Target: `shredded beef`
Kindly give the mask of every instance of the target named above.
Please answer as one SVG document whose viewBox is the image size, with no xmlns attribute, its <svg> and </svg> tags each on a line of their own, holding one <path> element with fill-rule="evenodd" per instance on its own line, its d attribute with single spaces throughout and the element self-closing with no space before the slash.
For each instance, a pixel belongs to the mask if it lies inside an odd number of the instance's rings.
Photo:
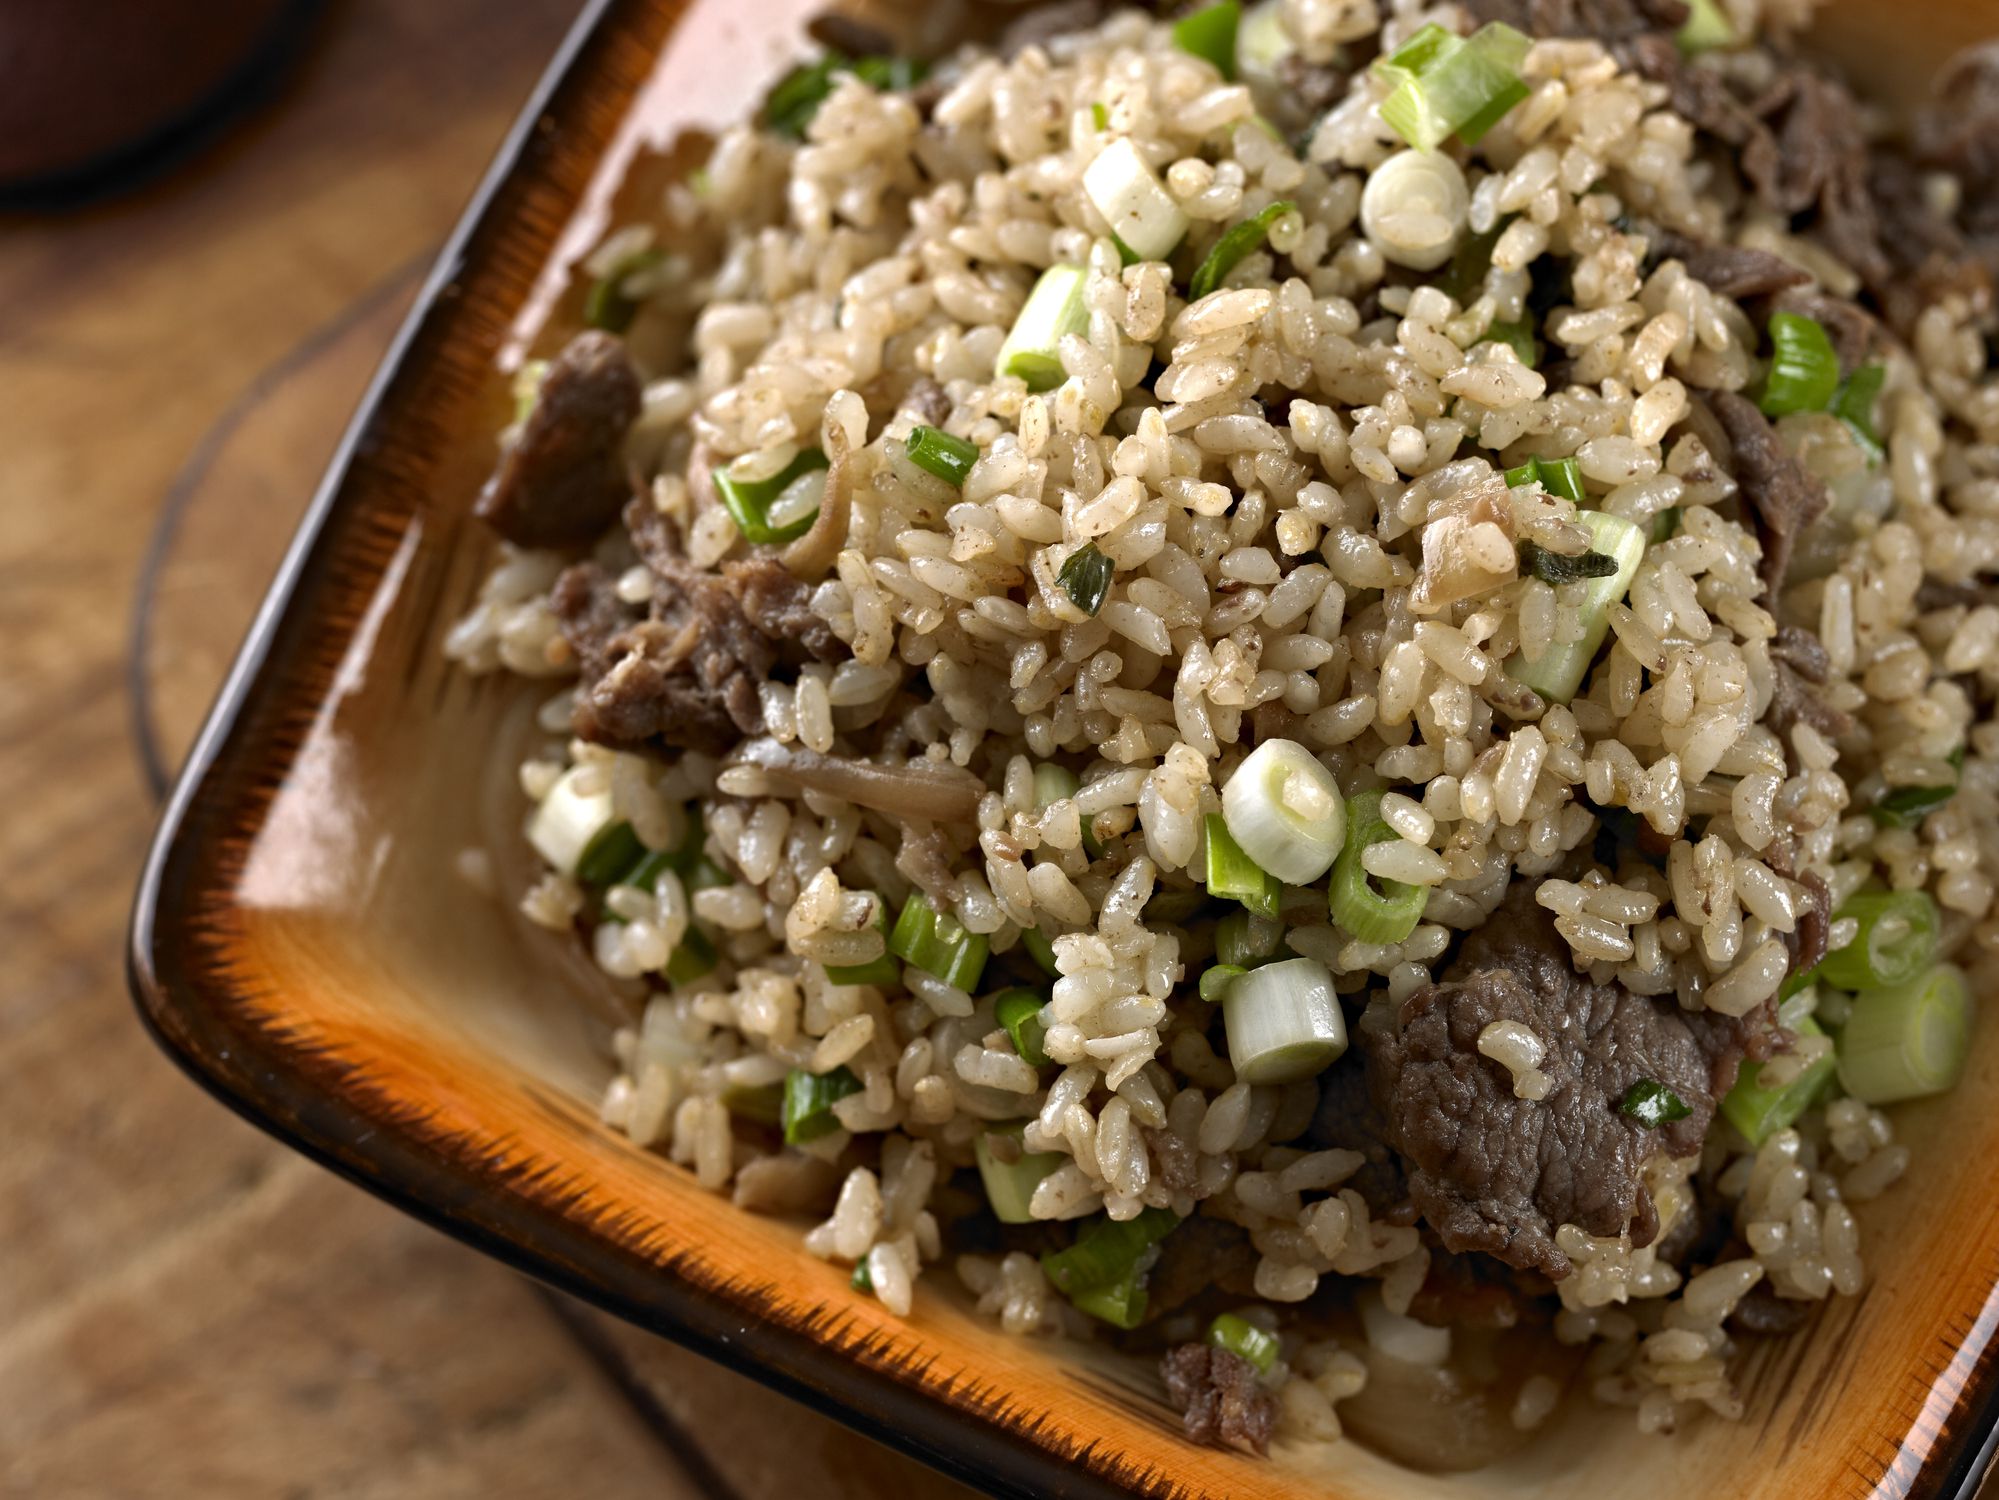
<svg viewBox="0 0 1999 1500">
<path fill-rule="evenodd" d="M 1194 1194 L 1199 1186 L 1199 1155 L 1194 1146 L 1168 1129 L 1147 1127 L 1140 1131 L 1151 1158 L 1153 1175 L 1175 1194 Z"/>
<path fill-rule="evenodd" d="M 1536 36 L 1592 38 L 1611 48 L 1648 34 L 1662 33 L 1670 38 L 1686 20 L 1689 7 L 1681 0 L 1465 0 L 1466 7 L 1480 24 L 1499 21 Z"/>
<path fill-rule="evenodd" d="M 551 601 L 580 669 L 573 728 L 582 738 L 626 747 L 656 740 L 666 745 L 720 753 L 764 728 L 758 687 L 782 664 L 837 659 L 841 648 L 826 625 L 808 609 L 807 591 L 772 558 L 758 557 L 726 564 L 720 574 L 697 568 L 681 552 L 673 527 L 642 499 L 626 507 L 625 524 L 655 580 L 653 596 L 644 617 L 618 599 L 612 574 L 592 562 L 574 566 L 558 580 Z"/>
<path fill-rule="evenodd" d="M 1444 982 L 1419 989 L 1400 1005 L 1393 1028 L 1373 1039 L 1368 1055 L 1368 1079 L 1394 1145 L 1409 1161 L 1412 1200 L 1448 1250 L 1489 1252 L 1510 1265 L 1560 1280 L 1572 1267 L 1553 1239 L 1557 1226 L 1572 1222 L 1592 1235 L 1613 1236 L 1629 1229 L 1635 1246 L 1649 1243 L 1657 1230 L 1657 1212 L 1640 1178 L 1645 1163 L 1659 1148 L 1682 1157 L 1697 1153 L 1716 1107 L 1715 1073 L 1734 1038 L 1702 1036 L 1672 1001 L 1634 995 L 1615 984 L 1599 986 L 1573 971 L 1568 950 L 1543 910 L 1517 897 L 1470 937 Z M 1482 1031 L 1499 1019 L 1524 1023 L 1547 1049 L 1540 1065 L 1552 1087 L 1541 1102 L 1517 1099 L 1511 1072 L 1476 1049 Z M 1620 1111 L 1622 1097 L 1642 1078 L 1661 1083 L 1688 1104 L 1689 1115 L 1651 1132 Z"/>
<path fill-rule="evenodd" d="M 1769 595 L 1774 599 L 1781 590 L 1795 543 L 1802 530 L 1820 517 L 1830 504 L 1826 488 L 1786 451 L 1771 424 L 1755 404 L 1733 391 L 1708 392 L 1707 402 L 1733 449 L 1731 469 L 1743 498 L 1754 513 L 1763 554 L 1760 572 Z"/>
<path fill-rule="evenodd" d="M 623 455 L 624 440 L 641 407 L 641 383 L 620 339 L 594 329 L 576 336 L 549 365 L 533 407 L 475 505 L 473 512 L 509 540 L 526 547 L 557 547 L 587 541 L 609 524 L 634 491 Z"/>
<path fill-rule="evenodd" d="M 1787 624 L 1779 627 L 1770 647 L 1771 656 L 1788 664 L 1800 675 L 1817 685 L 1826 682 L 1831 670 L 1830 657 L 1823 645 L 1811 630 Z"/>
<path fill-rule="evenodd" d="M 1260 1258 L 1246 1230 L 1230 1222 L 1196 1215 L 1184 1221 L 1160 1243 L 1160 1256 L 1147 1275 L 1145 1319 L 1148 1323 L 1180 1309 L 1212 1289 L 1235 1298 L 1255 1298 L 1254 1271 Z"/>
<path fill-rule="evenodd" d="M 1852 731 L 1853 723 L 1849 715 L 1825 702 L 1798 670 L 1783 660 L 1773 660 L 1773 695 L 1765 716 L 1767 722 L 1788 746 L 1791 729 L 1800 722 L 1806 723 L 1830 739 L 1837 739 Z"/>
<path fill-rule="evenodd" d="M 959 883 L 952 867 L 958 851 L 933 823 L 904 826 L 895 862 L 897 870 L 921 889 L 935 902 L 944 906 L 954 905 L 959 898 Z"/>
<path fill-rule="evenodd" d="M 1432 1246 L 1429 1273 L 1408 1309 L 1412 1318 L 1436 1326 L 1502 1330 L 1518 1326 L 1534 1303 L 1553 1292 L 1549 1283 L 1536 1274 L 1515 1269 L 1488 1255 L 1460 1255 Z"/>
<path fill-rule="evenodd" d="M 1266 1452 L 1276 1418 L 1276 1401 L 1258 1381 L 1256 1367 L 1231 1352 L 1196 1342 L 1176 1346 L 1163 1357 L 1161 1368 L 1170 1401 L 1182 1414 L 1187 1438 L 1202 1444 L 1247 1444 L 1260 1454 Z"/>
<path fill-rule="evenodd" d="M 901 407 L 917 416 L 923 424 L 935 427 L 941 425 L 950 415 L 953 409 L 953 402 L 944 386 L 928 375 L 921 375 L 910 384 L 901 402 Z"/>
<path fill-rule="evenodd" d="M 1654 251 L 1661 259 L 1680 259 L 1689 274 L 1720 295 L 1738 299 L 1769 295 L 1810 283 L 1809 274 L 1776 254 L 1747 247 L 1713 243 L 1662 229 L 1648 235 Z"/>
</svg>

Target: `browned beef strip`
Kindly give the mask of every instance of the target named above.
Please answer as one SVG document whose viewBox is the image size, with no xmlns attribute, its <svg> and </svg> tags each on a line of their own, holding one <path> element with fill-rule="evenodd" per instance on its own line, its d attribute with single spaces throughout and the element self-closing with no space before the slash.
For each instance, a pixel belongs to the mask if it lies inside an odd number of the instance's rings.
<svg viewBox="0 0 1999 1500">
<path fill-rule="evenodd" d="M 1170 1401 L 1182 1414 L 1187 1438 L 1202 1444 L 1246 1444 L 1259 1453 L 1265 1453 L 1276 1421 L 1276 1403 L 1270 1392 L 1259 1383 L 1254 1365 L 1229 1352 L 1197 1341 L 1175 1347 L 1163 1357 L 1161 1367 Z"/>
<path fill-rule="evenodd" d="M 1552 1285 L 1536 1274 L 1515 1269 L 1487 1254 L 1459 1255 L 1433 1245 L 1427 1277 L 1410 1305 L 1410 1316 L 1434 1326 L 1506 1330 L 1518 1325 L 1537 1301 L 1552 1294 Z"/>
<path fill-rule="evenodd" d="M 1194 1194 L 1199 1186 L 1199 1155 L 1196 1147 L 1168 1129 L 1147 1127 L 1140 1131 L 1151 1158 L 1153 1175 L 1175 1194 Z"/>
<path fill-rule="evenodd" d="M 953 403 L 945 387 L 931 376 L 919 375 L 911 384 L 901 400 L 901 408 L 915 414 L 924 425 L 939 426 L 951 415 Z"/>
<path fill-rule="evenodd" d="M 1743 498 L 1754 514 L 1763 551 L 1760 573 L 1771 598 L 1781 591 L 1795 542 L 1802 530 L 1820 517 L 1830 504 L 1826 488 L 1785 450 L 1772 425 L 1755 404 L 1733 391 L 1712 391 L 1706 401 L 1733 447 L 1731 468 Z"/>
<path fill-rule="evenodd" d="M 623 456 L 624 440 L 641 407 L 641 383 L 620 339 L 593 329 L 576 336 L 549 365 L 532 411 L 476 503 L 473 512 L 508 540 L 527 547 L 556 547 L 588 541 L 612 521 L 634 490 Z"/>
<path fill-rule="evenodd" d="M 810 589 L 793 576 L 776 558 L 767 555 L 725 562 L 721 570 L 749 622 L 759 631 L 785 646 L 797 648 L 782 652 L 788 658 L 802 652 L 821 662 L 839 661 L 847 651 L 825 620 L 810 608 Z"/>
<path fill-rule="evenodd" d="M 1448 1250 L 1489 1252 L 1510 1265 L 1560 1280 L 1572 1266 L 1553 1240 L 1556 1226 L 1573 1222 L 1592 1235 L 1615 1236 L 1628 1228 L 1636 1246 L 1651 1242 L 1658 1216 L 1639 1174 L 1656 1149 L 1685 1157 L 1698 1152 L 1716 1106 L 1716 1066 L 1734 1040 L 1700 1035 L 1672 1000 L 1633 995 L 1615 983 L 1600 987 L 1576 972 L 1547 912 L 1517 897 L 1472 935 L 1444 981 L 1418 990 L 1400 1005 L 1393 1029 L 1371 1039 L 1368 1076 L 1393 1144 L 1409 1160 L 1412 1199 Z M 1539 1102 L 1515 1098 L 1511 1073 L 1476 1050 L 1480 1033 L 1498 1019 L 1521 1022 L 1542 1039 L 1551 1091 Z M 1620 1110 L 1630 1087 L 1646 1078 L 1664 1085 L 1688 1105 L 1689 1115 L 1650 1132 Z"/>
<path fill-rule="evenodd" d="M 1771 1336 L 1783 1336 L 1797 1332 L 1810 1318 L 1811 1304 L 1781 1298 L 1766 1285 L 1758 1284 L 1739 1303 L 1728 1321 L 1730 1327 L 1741 1332 Z"/>
<path fill-rule="evenodd" d="M 1824 646 L 1811 630 L 1787 624 L 1779 627 L 1770 648 L 1771 656 L 1788 664 L 1801 676 L 1816 684 L 1825 684 L 1830 673 L 1830 658 Z"/>
<path fill-rule="evenodd" d="M 1254 1271 L 1260 1258 L 1246 1230 L 1231 1222 L 1196 1215 L 1184 1221 L 1160 1242 L 1160 1256 L 1147 1275 L 1145 1319 L 1148 1323 L 1177 1310 L 1213 1289 L 1236 1298 L 1254 1298 Z"/>
<path fill-rule="evenodd" d="M 1824 701 L 1801 673 L 1787 662 L 1773 659 L 1774 690 L 1771 702 L 1766 714 L 1766 721 L 1788 745 L 1792 728 L 1800 722 L 1807 723 L 1827 737 L 1835 740 L 1850 732 L 1853 726 L 1851 716 Z"/>
<path fill-rule="evenodd" d="M 1778 255 L 1748 247 L 1713 243 L 1663 229 L 1648 235 L 1654 252 L 1662 259 L 1679 259 L 1691 275 L 1721 295 L 1737 299 L 1769 295 L 1810 283 L 1809 274 Z"/>
</svg>

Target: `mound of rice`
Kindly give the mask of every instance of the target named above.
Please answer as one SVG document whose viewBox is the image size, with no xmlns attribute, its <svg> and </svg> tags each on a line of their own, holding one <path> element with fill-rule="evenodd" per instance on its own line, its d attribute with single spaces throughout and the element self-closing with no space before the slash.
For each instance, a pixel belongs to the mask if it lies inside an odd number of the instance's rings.
<svg viewBox="0 0 1999 1500">
<path fill-rule="evenodd" d="M 1491 244 L 1482 280 L 1398 274 L 1362 220 L 1368 174 L 1404 146 L 1379 114 L 1385 86 L 1359 67 L 1296 148 L 1260 120 L 1257 92 L 1174 45 L 1168 23 L 1134 11 L 1006 57 L 969 48 L 938 67 L 925 100 L 840 75 L 799 143 L 748 123 L 721 136 L 703 173 L 593 258 L 638 306 L 626 343 L 648 378 L 629 448 L 696 568 L 713 568 L 745 544 L 706 476 L 774 474 L 803 446 L 847 457 L 852 520 L 809 601 L 846 650 L 758 689 L 769 737 L 814 752 L 927 759 L 978 779 L 975 824 L 902 819 L 698 751 L 661 756 L 567 738 L 571 689 L 550 699 L 519 784 L 532 800 L 578 766 L 650 850 L 677 847 L 697 813 L 721 883 L 615 887 L 601 897 L 554 870 L 507 894 L 537 924 L 585 938 L 632 1005 L 602 1119 L 753 1210 L 820 1213 L 805 1242 L 901 1314 L 940 1265 L 1010 1334 L 1090 1333 L 1028 1251 L 955 1255 L 942 1195 L 993 1122 L 1027 1120 L 1022 1147 L 1064 1159 L 1032 1193 L 1035 1219 L 1132 1218 L 1149 1207 L 1241 1225 L 1257 1252 L 1245 1317 L 1279 1335 L 1279 1434 L 1332 1439 L 1376 1352 L 1449 1357 L 1409 1314 L 1434 1253 L 1416 1224 L 1372 1215 L 1354 1151 L 1309 1148 L 1319 1083 L 1240 1083 L 1193 985 L 1213 940 L 1178 920 L 1202 885 L 1203 820 L 1250 745 L 1280 734 L 1309 748 L 1345 789 L 1390 788 L 1378 873 L 1429 889 L 1421 923 L 1399 944 L 1362 943 L 1332 923 L 1322 890 L 1285 892 L 1287 942 L 1331 971 L 1357 1033 L 1438 976 L 1457 939 L 1525 885 L 1593 980 L 1735 1017 L 1774 1000 L 1814 877 L 1837 908 L 1867 881 L 1934 896 L 1948 953 L 1990 950 L 1999 792 L 1999 605 L 1926 593 L 1999 567 L 1999 399 L 1969 294 L 1940 296 L 1886 353 L 1878 464 L 1836 419 L 1788 418 L 1779 430 L 1835 498 L 1774 599 L 1758 577 L 1764 550 L 1695 410 L 1697 390 L 1755 388 L 1761 332 L 1742 306 L 1648 249 L 1643 227 L 1781 250 L 1841 296 L 1855 281 L 1824 246 L 1793 240 L 1706 162 L 1667 95 L 1591 40 L 1538 40 L 1522 67 L 1530 94 L 1459 160 L 1469 193 L 1461 233 Z M 1651 1160 L 1661 1233 L 1645 1248 L 1564 1225 L 1555 1337 L 1588 1350 L 1580 1382 L 1662 1431 L 1701 1408 L 1736 1416 L 1731 1315 L 1751 1292 L 1802 1305 L 1861 1290 L 1860 1218 L 1910 1163 L 1881 1111 L 1835 1096 L 1754 1148 L 1718 1122 L 1698 1158 Z M 1530 484 L 1487 515 L 1495 472 L 1533 457 L 1576 459 L 1592 505 L 1654 535 L 1580 693 L 1524 718 L 1505 665 L 1575 639 L 1581 588 L 1520 573 L 1514 543 L 1582 551 L 1575 505 Z M 1044 1069 L 1025 1063 L 982 995 L 905 966 L 898 985 L 837 985 L 825 970 L 882 956 L 874 906 L 944 882 L 954 918 L 1004 962 L 1031 928 L 1053 936 Z M 1132 141 L 1203 242 L 1272 203 L 1292 203 L 1219 289 L 1190 306 L 1167 263 L 1125 264 L 1081 181 L 1114 140 Z M 563 680 L 575 667 L 549 598 L 566 557 L 510 548 L 447 647 L 468 668 Z M 994 373 L 999 348 L 1040 270 L 1085 266 L 1088 331 L 1060 343 L 1064 381 L 1042 394 Z M 1312 65 L 1392 47 L 1454 6 L 1280 0 L 1289 43 Z M 792 1071 L 854 1076 L 830 1135 L 782 1148 L 735 1108 Z M 1780 627 L 1808 628 L 1824 646 L 1823 706 L 1851 723 L 1841 735 L 1774 712 Z M 910 462 L 903 442 L 920 419 L 978 447 L 961 490 Z M 1372 1284 L 1358 1329 L 1286 1312 L 1338 1279 Z M 1086 541 L 1114 565 L 1102 608 L 1086 615 L 1057 577 Z M 1901 828 L 1868 816 L 1884 789 L 1956 783 L 1957 795 Z M 1479 1044 L 1532 1100 L 1542 1041 L 1522 1027 Z M 595 551 L 634 604 L 657 586 L 617 527 Z M 696 926 L 720 952 L 712 973 L 668 986 L 668 959 Z M 1697 1213 L 1724 1226 L 1693 1270 L 1659 1251 Z M 1531 1428 L 1556 1404 L 1557 1378 L 1522 1383 L 1510 1419 Z M 1607 809 L 1655 856 L 1597 857 Z M 1081 774 L 1073 795 L 1038 798 L 1034 767 L 1057 759 Z M 1545 348 L 1536 368 L 1487 331 L 1525 319 Z M 1840 1019 L 1824 988 L 1787 1000 L 1784 1018 Z M 1765 1083 L 1801 1073 L 1825 1038 L 1768 1062 Z M 1536 270 L 1564 260 L 1570 295 L 1543 307 Z"/>
</svg>

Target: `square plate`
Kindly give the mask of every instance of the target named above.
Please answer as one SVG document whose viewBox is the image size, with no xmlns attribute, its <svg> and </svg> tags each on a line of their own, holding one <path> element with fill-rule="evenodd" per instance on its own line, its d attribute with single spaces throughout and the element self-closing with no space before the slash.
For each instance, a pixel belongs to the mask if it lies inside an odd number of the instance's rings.
<svg viewBox="0 0 1999 1500">
<path fill-rule="evenodd" d="M 177 1061 L 217 1097 L 272 1134 L 419 1217 L 541 1279 L 730 1364 L 997 1495 L 1464 1497 L 1555 1491 L 1615 1500 L 1712 1493 L 1742 1497 L 1957 1496 L 1982 1474 L 1999 1410 L 1999 1205 L 1987 1165 L 1999 1151 L 1999 1027 L 1985 1026 L 1961 1088 L 1898 1117 L 1917 1162 L 1909 1182 L 1862 1212 L 1872 1279 L 1863 1296 L 1830 1304 L 1797 1339 L 1756 1343 L 1737 1364 L 1750 1408 L 1744 1422 L 1697 1421 L 1673 1439 L 1639 1439 L 1627 1416 L 1573 1403 L 1515 1457 L 1470 1475 L 1422 1475 L 1356 1445 L 1281 1445 L 1268 1463 L 1184 1443 L 1152 1366 L 1096 1347 L 1002 1338 L 935 1276 L 906 1321 L 847 1289 L 845 1272 L 804 1254 L 798 1224 L 746 1214 L 594 1121 L 612 1020 L 575 1000 L 594 987 L 574 947 L 526 932 L 455 873 L 458 850 L 514 842 L 521 808 L 502 743 L 532 714 L 533 689 L 456 672 L 438 650 L 442 631 L 476 591 L 491 545 L 468 516 L 510 401 L 500 370 L 547 329 L 574 325 L 577 295 L 566 273 L 683 129 L 739 115 L 756 81 L 781 67 L 816 0 L 732 6 L 728 0 L 598 0 L 583 15 L 453 239 L 322 485 L 172 800 L 143 878 L 131 938 L 131 980 L 143 1017 Z M 1844 52 L 1887 34 L 1934 60 L 1942 31 L 1977 30 L 1989 7 L 1936 7 L 1936 27 L 1867 27 L 1889 7 L 1843 9 Z"/>
</svg>

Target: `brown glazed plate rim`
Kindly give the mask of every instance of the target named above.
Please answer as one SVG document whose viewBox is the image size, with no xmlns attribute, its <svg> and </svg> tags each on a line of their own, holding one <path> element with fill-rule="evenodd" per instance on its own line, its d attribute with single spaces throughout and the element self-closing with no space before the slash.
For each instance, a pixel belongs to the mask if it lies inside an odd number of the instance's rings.
<svg viewBox="0 0 1999 1500">
<path fill-rule="evenodd" d="M 678 1267 L 637 1256 L 545 1194 L 506 1193 L 510 1166 L 484 1142 L 448 1149 L 382 1109 L 357 1069 L 345 1075 L 269 1030 L 238 1025 L 223 1014 L 229 985 L 195 963 L 179 929 L 230 896 L 217 874 L 217 844 L 230 833 L 203 809 L 201 795 L 218 775 L 274 779 L 247 737 L 260 721 L 291 712 L 281 668 L 297 644 L 280 639 L 334 564 L 379 583 L 385 559 L 351 557 L 329 530 L 351 500 L 350 481 L 393 412 L 422 395 L 419 373 L 462 277 L 502 222 L 511 190 L 547 171 L 537 154 L 558 123 L 577 114 L 602 48 L 616 42 L 644 0 L 588 0 L 501 147 L 387 352 L 312 501 L 170 797 L 143 870 L 128 940 L 128 982 L 142 1021 L 157 1043 L 198 1085 L 259 1129 L 403 1211 L 529 1276 L 718 1361 L 971 1485 L 1001 1496 L 1189 1496 L 1162 1461 L 1097 1452 L 987 1383 L 912 1383 L 912 1359 L 869 1333 L 836 1338 L 826 1321 L 786 1324 L 765 1319 L 752 1302 L 707 1291 Z M 1999 1342 L 1987 1333 L 1936 1442 L 1910 1473 L 1905 1452 L 1885 1464 L 1873 1494 L 1906 1495 L 1920 1479 L 1928 1496 L 1969 1500 L 1999 1446 Z M 1999 1318 L 1999 1288 L 1974 1320 Z M 686 0 L 652 0 L 677 20 Z"/>
</svg>

